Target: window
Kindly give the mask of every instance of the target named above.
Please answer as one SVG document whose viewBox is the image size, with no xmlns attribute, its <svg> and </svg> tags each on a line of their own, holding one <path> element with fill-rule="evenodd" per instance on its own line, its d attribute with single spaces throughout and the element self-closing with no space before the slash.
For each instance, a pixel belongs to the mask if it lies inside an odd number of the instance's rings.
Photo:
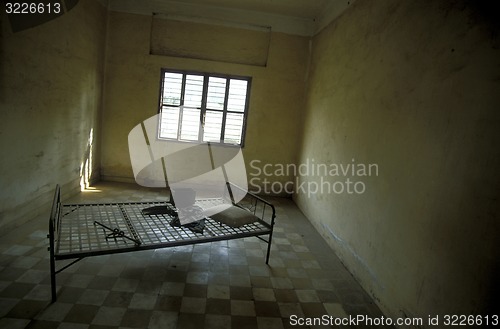
<svg viewBox="0 0 500 329">
<path fill-rule="evenodd" d="M 248 102 L 251 78 L 247 77 L 238 77 L 204 73 L 162 70 L 160 103 L 159 107 L 160 121 L 159 138 L 190 142 L 207 142 L 234 145 L 243 145 L 248 106 Z"/>
</svg>

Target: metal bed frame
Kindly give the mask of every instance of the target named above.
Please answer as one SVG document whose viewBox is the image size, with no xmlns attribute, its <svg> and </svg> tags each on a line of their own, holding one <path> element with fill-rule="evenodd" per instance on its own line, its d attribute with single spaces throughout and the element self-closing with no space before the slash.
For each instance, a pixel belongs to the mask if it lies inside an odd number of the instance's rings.
<svg viewBox="0 0 500 329">
<path fill-rule="evenodd" d="M 172 205 L 172 201 L 160 202 L 135 202 L 84 204 L 61 204 L 61 194 L 59 184 L 56 188 L 49 221 L 49 242 L 51 286 L 52 303 L 56 301 L 56 275 L 84 258 L 101 255 L 130 252 L 209 242 L 236 239 L 254 236 L 267 243 L 266 265 L 269 261 L 275 216 L 275 209 L 273 205 L 260 197 L 249 192 L 239 203 L 232 202 L 226 198 L 208 199 L 198 199 L 195 204 L 203 209 L 224 203 L 231 203 L 247 210 L 257 217 L 255 222 L 238 227 L 232 227 L 214 220 L 209 217 L 204 217 L 204 229 L 202 233 L 196 233 L 184 226 L 177 227 L 170 224 L 174 217 L 166 213 L 146 215 L 142 214 L 142 209 L 150 207 Z M 56 260 L 74 260 L 56 270 Z M 231 189 L 241 189 L 233 184 L 227 183 L 228 190 L 232 196 Z"/>
</svg>

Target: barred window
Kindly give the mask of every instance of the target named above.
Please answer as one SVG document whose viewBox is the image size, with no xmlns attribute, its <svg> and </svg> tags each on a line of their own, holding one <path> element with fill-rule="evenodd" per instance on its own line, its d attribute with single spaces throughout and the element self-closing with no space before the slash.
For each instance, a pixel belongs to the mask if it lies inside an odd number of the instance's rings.
<svg viewBox="0 0 500 329">
<path fill-rule="evenodd" d="M 160 103 L 159 105 L 160 121 L 159 138 L 190 142 L 207 142 L 243 146 L 248 107 L 251 77 L 240 77 L 216 74 L 170 70 L 162 70 Z"/>
</svg>

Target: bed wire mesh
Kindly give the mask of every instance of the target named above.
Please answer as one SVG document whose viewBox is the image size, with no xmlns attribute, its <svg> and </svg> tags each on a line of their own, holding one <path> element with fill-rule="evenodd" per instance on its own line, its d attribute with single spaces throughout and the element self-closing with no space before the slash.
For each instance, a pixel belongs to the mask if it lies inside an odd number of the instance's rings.
<svg viewBox="0 0 500 329">
<path fill-rule="evenodd" d="M 204 229 L 202 233 L 196 233 L 184 226 L 177 227 L 170 224 L 174 218 L 168 214 L 161 214 L 143 215 L 142 209 L 153 206 L 168 205 L 163 202 L 132 202 L 130 203 L 118 203 L 62 205 L 60 221 L 58 225 L 58 231 L 55 254 L 59 258 L 96 254 L 115 251 L 135 249 L 149 249 L 191 243 L 199 243 L 226 239 L 269 234 L 272 229 L 271 225 L 263 219 L 238 227 L 232 227 L 214 220 L 209 217 L 204 218 Z M 266 205 L 244 198 L 240 203 L 241 207 L 248 210 L 258 217 L 265 218 Z M 206 209 L 224 203 L 225 199 L 202 199 L 196 201 L 196 205 Z"/>
</svg>

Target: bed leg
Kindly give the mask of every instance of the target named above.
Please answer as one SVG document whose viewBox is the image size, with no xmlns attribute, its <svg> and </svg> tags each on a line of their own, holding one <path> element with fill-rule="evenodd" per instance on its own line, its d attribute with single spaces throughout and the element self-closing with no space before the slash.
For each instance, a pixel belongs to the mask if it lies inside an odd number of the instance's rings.
<svg viewBox="0 0 500 329">
<path fill-rule="evenodd" d="M 269 235 L 268 245 L 266 257 L 266 263 L 268 266 L 269 260 L 271 247 L 272 235 L 272 231 Z"/>
<path fill-rule="evenodd" d="M 53 257 L 52 256 L 50 260 L 51 276 L 51 301 L 53 304 L 56 300 L 56 279 L 55 266 L 55 262 Z"/>
<path fill-rule="evenodd" d="M 50 264 L 50 271 L 51 291 L 51 301 L 53 304 L 56 300 L 56 272 L 55 268 L 54 247 L 54 240 L 53 233 L 49 234 L 49 244 Z"/>
<path fill-rule="evenodd" d="M 55 242 L 56 230 L 58 227 L 61 213 L 60 196 L 60 188 L 57 184 L 52 205 L 52 207 L 49 219 L 49 234 L 46 236 L 49 240 L 49 247 L 48 247 L 50 259 L 50 268 L 51 290 L 51 301 L 53 304 L 56 300 L 56 280 L 55 257 Z"/>
</svg>

